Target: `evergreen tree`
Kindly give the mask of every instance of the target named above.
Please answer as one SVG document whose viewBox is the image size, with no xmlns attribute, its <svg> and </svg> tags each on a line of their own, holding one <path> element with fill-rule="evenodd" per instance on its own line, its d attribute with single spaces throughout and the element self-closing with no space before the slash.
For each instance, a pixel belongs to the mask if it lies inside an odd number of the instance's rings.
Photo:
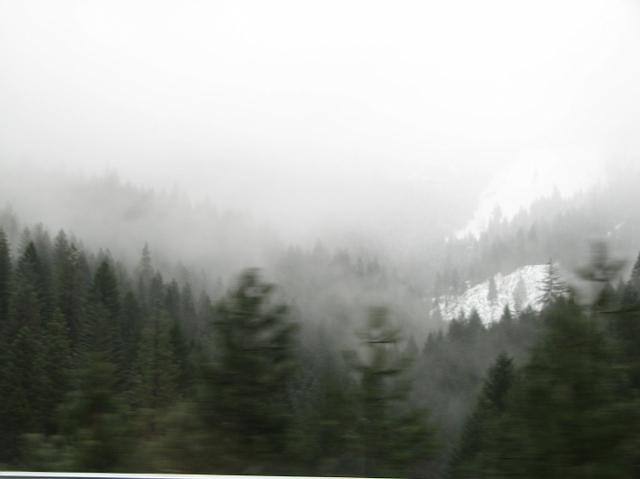
<svg viewBox="0 0 640 479">
<path fill-rule="evenodd" d="M 485 329 L 482 319 L 476 308 L 473 308 L 471 312 L 468 319 L 467 326 L 467 335 L 469 340 L 475 341 L 478 337 Z"/>
<path fill-rule="evenodd" d="M 4 352 L 6 356 L 0 374 L 3 397 L 0 403 L 0 427 L 2 431 L 0 449 L 9 458 L 15 459 L 19 457 L 19 437 L 26 431 L 36 432 L 43 429 L 47 411 L 46 405 L 48 392 L 47 388 L 46 363 L 44 342 L 42 297 L 40 293 L 43 284 L 39 259 L 33 243 L 29 241 L 19 260 L 12 283 L 9 310 L 9 317 L 3 333 Z"/>
<path fill-rule="evenodd" d="M 540 294 L 538 298 L 538 303 L 544 306 L 547 306 L 568 293 L 568 289 L 561 279 L 559 274 L 551 258 L 546 265 L 546 270 L 544 279 L 540 284 Z"/>
<path fill-rule="evenodd" d="M 533 351 L 531 359 L 515 388 L 508 413 L 497 429 L 493 444 L 489 444 L 483 454 L 492 459 L 478 475 L 494 477 L 510 477 L 515 475 L 526 478 L 554 477 L 573 478 L 596 477 L 604 478 L 637 477 L 635 446 L 638 440 L 638 404 L 630 390 L 621 366 L 619 355 L 594 318 L 588 318 L 573 304 L 561 299 L 548 309 L 545 320 L 547 330 Z"/>
<path fill-rule="evenodd" d="M 514 307 L 516 312 L 517 313 L 521 312 L 525 306 L 527 300 L 527 296 L 528 292 L 524 280 L 521 275 L 519 279 L 513 294 Z"/>
<path fill-rule="evenodd" d="M 52 244 L 49 233 L 42 224 L 38 224 L 33 230 L 32 236 L 33 238 L 33 244 L 37 253 L 38 259 L 38 264 L 37 271 L 39 286 L 39 293 L 42 309 L 41 313 L 43 321 L 46 322 L 52 317 L 54 310 L 54 303 L 52 283 Z"/>
<path fill-rule="evenodd" d="M 30 303 L 32 306 L 37 307 L 38 320 L 43 322 L 47 319 L 48 310 L 47 298 L 49 287 L 45 270 L 33 242 L 29 241 L 18 261 L 16 269 L 16 283 L 14 291 L 25 292 L 22 288 L 26 288 L 35 294 L 35 301 Z M 15 298 L 11 301 L 14 307 L 19 308 L 24 302 L 19 299 Z M 16 312 L 13 318 L 19 318 L 20 314 Z"/>
<path fill-rule="evenodd" d="M 199 328 L 198 319 L 193 295 L 190 284 L 186 283 L 182 288 L 181 293 L 181 311 L 182 323 L 184 327 L 186 336 L 191 339 L 198 335 Z"/>
<path fill-rule="evenodd" d="M 46 375 L 46 359 L 44 355 L 43 339 L 41 334 L 27 324 L 22 326 L 13 334 L 8 346 L 7 354 L 8 360 L 3 364 L 2 373 L 2 380 L 3 396 L 0 404 L 0 461 L 18 461 L 21 457 L 20 438 L 24 432 L 38 432 L 43 430 L 46 418 L 47 387 L 48 383 Z"/>
<path fill-rule="evenodd" d="M 300 354 L 299 365 L 292 401 L 293 419 L 288 450 L 297 468 L 291 472 L 327 476 L 357 474 L 356 441 L 354 418 L 356 410 L 354 385 L 343 362 L 338 361 L 331 341 L 324 331 L 320 330 L 315 335 L 317 342 L 313 352 L 309 351 Z"/>
<path fill-rule="evenodd" d="M 513 316 L 511 312 L 511 310 L 508 305 L 505 305 L 503 311 L 500 321 L 501 324 L 507 326 L 512 326 L 513 322 Z"/>
<path fill-rule="evenodd" d="M 65 233 L 62 231 L 56 236 L 53 253 L 54 303 L 66 321 L 72 346 L 76 349 L 81 333 L 82 319 L 86 312 L 86 307 L 88 283 L 88 273 L 81 254 L 74 244 L 70 244 Z"/>
<path fill-rule="evenodd" d="M 178 392 L 179 370 L 172 343 L 171 330 L 171 321 L 166 317 L 161 317 L 153 320 L 142 332 L 140 344 L 136 359 L 134 395 L 134 402 L 138 408 L 144 408 L 154 410 L 165 408 L 175 400 Z"/>
<path fill-rule="evenodd" d="M 57 409 L 70 389 L 71 383 L 71 375 L 72 357 L 71 346 L 66 322 L 60 311 L 56 310 L 53 316 L 46 326 L 43 340 L 44 358 L 46 362 L 44 371 L 46 375 L 45 379 L 44 404 L 44 431 L 49 434 L 55 433 L 57 425 L 55 421 Z"/>
<path fill-rule="evenodd" d="M 122 323 L 123 327 L 122 334 L 122 345 L 123 363 L 127 368 L 128 383 L 131 387 L 131 380 L 133 372 L 133 367 L 137 360 L 137 353 L 141 334 L 143 326 L 142 323 L 142 312 L 135 295 L 132 291 L 127 291 L 123 298 L 122 305 Z"/>
<path fill-rule="evenodd" d="M 110 319 L 115 323 L 120 311 L 120 297 L 117 279 L 114 273 L 109 261 L 105 259 L 99 265 L 95 273 L 92 290 L 92 299 L 105 308 Z"/>
<path fill-rule="evenodd" d="M 182 321 L 180 291 L 177 282 L 173 279 L 167 286 L 165 294 L 165 303 L 164 307 L 169 316 L 173 321 L 178 322 Z"/>
<path fill-rule="evenodd" d="M 288 309 L 285 305 L 272 302 L 274 286 L 263 282 L 256 270 L 247 270 L 240 277 L 235 289 L 218 304 L 215 315 L 213 361 L 205 367 L 200 397 L 200 409 L 206 425 L 219 434 L 221 452 L 217 455 L 218 465 L 226 470 L 239 472 L 247 470 L 247 463 L 255 466 L 252 472 L 272 471 L 284 465 L 282 454 L 291 417 L 287 396 L 287 389 L 293 379 L 296 324 L 289 318 Z"/>
<path fill-rule="evenodd" d="M 104 258 L 99 264 L 93 278 L 90 294 L 90 299 L 84 321 L 81 349 L 81 353 L 88 354 L 99 353 L 103 355 L 112 366 L 116 368 L 116 384 L 119 390 L 123 392 L 129 378 L 130 365 L 126 363 L 127 351 L 124 334 L 127 329 L 124 323 L 118 282 L 116 276 L 109 260 Z"/>
<path fill-rule="evenodd" d="M 515 371 L 512 359 L 502 352 L 498 357 L 486 375 L 482 389 L 475 409 L 465 424 L 460 441 L 452 457 L 451 464 L 451 477 L 458 478 L 471 478 L 481 476 L 487 472 L 489 459 L 488 453 L 491 448 L 490 444 L 499 426 L 499 420 L 507 409 L 508 396 L 515 379 Z"/>
<path fill-rule="evenodd" d="M 401 340 L 400 331 L 389 324 L 388 311 L 384 308 L 373 308 L 370 314 L 367 329 L 360 333 L 361 344 L 364 350 L 362 356 L 352 351 L 345 356 L 358 379 L 359 389 L 357 400 L 357 419 L 356 434 L 362 460 L 361 468 L 357 473 L 369 476 L 401 475 L 409 473 L 412 468 L 429 459 L 433 452 L 433 436 L 424 411 L 408 409 L 406 402 L 409 385 L 403 377 L 410 365 L 410 360 L 400 354 L 399 347 Z"/>
<path fill-rule="evenodd" d="M 640 255 L 639 255 L 633 267 L 630 278 L 625 287 L 623 293 L 623 305 L 626 307 L 636 308 L 640 306 Z"/>
<path fill-rule="evenodd" d="M 126 421 L 122 413 L 122 408 L 115 399 L 115 376 L 113 366 L 98 352 L 87 356 L 85 365 L 79 373 L 79 389 L 69 393 L 61 409 L 61 416 L 60 428 L 64 437 L 64 447 L 62 452 L 69 456 L 69 462 L 72 470 L 95 472 L 112 471 L 120 464 L 127 452 L 128 444 L 126 430 Z"/>
<path fill-rule="evenodd" d="M 0 335 L 1 335 L 8 321 L 10 289 L 11 265 L 10 255 L 8 242 L 4 232 L 0 227 Z"/>
</svg>

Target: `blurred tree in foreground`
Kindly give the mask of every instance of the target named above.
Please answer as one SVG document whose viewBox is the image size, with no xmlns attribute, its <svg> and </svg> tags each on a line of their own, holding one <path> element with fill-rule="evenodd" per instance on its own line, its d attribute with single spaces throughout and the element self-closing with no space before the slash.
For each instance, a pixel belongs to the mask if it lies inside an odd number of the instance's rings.
<svg viewBox="0 0 640 479">
<path fill-rule="evenodd" d="M 370 313 L 367 328 L 359 334 L 363 351 L 361 355 L 352 350 L 346 357 L 358 379 L 356 439 L 362 463 L 359 474 L 368 475 L 405 475 L 411 472 L 411 467 L 422 461 L 430 458 L 433 453 L 434 439 L 425 411 L 408 409 L 406 400 L 410 385 L 403 376 L 411 365 L 413 359 L 402 352 L 400 331 L 390 323 L 388 311 L 384 308 L 373 308 Z"/>
<path fill-rule="evenodd" d="M 211 362 L 204 369 L 199 401 L 203 419 L 210 430 L 215 431 L 215 454 L 223 470 L 260 473 L 266 470 L 272 471 L 287 460 L 283 456 L 291 414 L 288 392 L 295 370 L 295 339 L 297 326 L 289 317 L 287 306 L 273 301 L 274 286 L 261 280 L 256 270 L 248 270 L 241 275 L 235 288 L 217 307 L 214 313 L 214 341 Z M 245 460 L 251 456 L 250 464 Z"/>
</svg>

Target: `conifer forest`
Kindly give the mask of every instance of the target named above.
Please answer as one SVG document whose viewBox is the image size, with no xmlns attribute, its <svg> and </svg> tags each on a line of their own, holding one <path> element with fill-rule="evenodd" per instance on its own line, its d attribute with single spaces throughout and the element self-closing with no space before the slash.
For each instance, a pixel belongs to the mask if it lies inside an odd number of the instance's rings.
<svg viewBox="0 0 640 479">
<path fill-rule="evenodd" d="M 0 0 L 0 479 L 311 479 L 640 479 L 640 14 L 640 0 L 401 0 L 80 0 Z"/>
</svg>

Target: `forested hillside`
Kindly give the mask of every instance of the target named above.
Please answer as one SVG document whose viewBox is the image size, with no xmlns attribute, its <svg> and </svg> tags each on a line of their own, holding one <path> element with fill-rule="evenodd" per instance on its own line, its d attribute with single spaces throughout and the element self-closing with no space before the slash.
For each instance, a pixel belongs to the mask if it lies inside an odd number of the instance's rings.
<svg viewBox="0 0 640 479">
<path fill-rule="evenodd" d="M 275 476 L 450 479 L 640 479 L 640 2 L 633 0 L 457 1 L 129 0 L 0 1 L 0 477 L 26 471 L 98 473 L 213 474 L 271 478 Z"/>
<path fill-rule="evenodd" d="M 411 408 L 401 376 L 408 375 L 413 361 L 405 340 L 385 308 L 371 309 L 366 327 L 353 340 L 354 350 L 335 350 L 319 331 L 312 348 L 301 348 L 301 311 L 294 312 L 277 291 L 255 270 L 242 271 L 226 294 L 214 302 L 203 292 L 194 292 L 188 284 L 164 279 L 154 268 L 148 247 L 143 249 L 139 265 L 131 271 L 106 253 L 88 253 L 61 231 L 52 241 L 43 227 L 23 232 L 20 244 L 12 250 L 3 231 L 0 236 L 0 314 L 2 364 L 0 418 L 2 462 L 9 468 L 69 470 L 146 470 L 200 472 L 308 473 L 397 474 L 428 462 L 433 455 L 436 433 L 420 408 Z M 380 439 L 394 435 L 396 447 Z"/>
<path fill-rule="evenodd" d="M 445 294 L 460 294 L 468 287 L 487 280 L 497 274 L 508 274 L 523 266 L 545 264 L 550 258 L 561 265 L 564 274 L 570 277 L 574 276 L 573 270 L 587 260 L 590 241 L 597 239 L 605 239 L 616 253 L 628 261 L 628 269 L 633 264 L 640 239 L 640 217 L 637 206 L 637 186 L 640 176 L 636 169 L 628 171 L 614 172 L 602 183 L 569 197 L 563 197 L 557 192 L 552 196 L 540 198 L 511 218 L 506 218 L 497 209 L 486 228 L 477 235 L 449 238 L 424 254 L 432 260 L 423 263 L 432 274 L 432 280 L 426 287 L 436 297 Z"/>
<path fill-rule="evenodd" d="M 258 269 L 240 271 L 230 287 L 214 295 L 158 273 L 148 247 L 143 248 L 137 265 L 131 267 L 104 251 L 92 252 L 62 230 L 52 238 L 43 226 L 23 230 L 18 243 L 10 245 L 4 230 L 0 235 L 0 350 L 3 366 L 0 376 L 0 460 L 6 468 L 55 470 L 256 473 L 387 476 L 472 477 L 480 473 L 502 477 L 517 471 L 525 477 L 536 477 L 543 462 L 546 471 L 603 471 L 599 477 L 630 477 L 635 459 L 635 399 L 638 391 L 636 307 L 640 296 L 640 266 L 636 265 L 630 282 L 617 284 L 622 263 L 610 260 L 602 248 L 596 250 L 590 267 L 580 270 L 586 280 L 603 287 L 588 307 L 578 307 L 553 276 L 539 286 L 545 306 L 541 312 L 505 310 L 500 320 L 486 326 L 476 312 L 451 321 L 444 330 L 433 330 L 425 341 L 382 300 L 359 312 L 362 318 L 333 318 L 329 323 L 304 321 L 305 309 L 290 298 L 290 291 L 265 279 Z M 371 281 L 384 281 L 374 263 L 353 266 Z M 614 443 L 615 456 L 595 453 Z M 313 281 L 299 272 L 296 281 Z M 597 420 L 597 429 L 583 426 Z"/>
</svg>

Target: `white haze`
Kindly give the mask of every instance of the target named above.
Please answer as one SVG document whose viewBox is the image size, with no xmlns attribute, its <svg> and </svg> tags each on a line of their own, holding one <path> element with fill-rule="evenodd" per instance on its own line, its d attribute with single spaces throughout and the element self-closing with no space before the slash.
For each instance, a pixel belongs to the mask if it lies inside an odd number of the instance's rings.
<svg viewBox="0 0 640 479">
<path fill-rule="evenodd" d="M 222 208 L 245 209 L 287 236 L 309 238 L 342 232 L 370 233 L 387 241 L 412 242 L 460 230 L 472 216 L 474 203 L 488 184 L 514 161 L 536 162 L 539 151 L 561 164 L 578 165 L 583 151 L 599 162 L 636 159 L 639 148 L 636 131 L 640 118 L 640 9 L 637 2 L 612 0 L 538 1 L 497 0 L 401 1 L 135 1 L 0 1 L 0 166 L 23 164 L 27 169 L 47 167 L 92 175 L 114 169 L 124 178 L 149 187 L 179 188 L 195 198 L 207 197 Z"/>
</svg>

